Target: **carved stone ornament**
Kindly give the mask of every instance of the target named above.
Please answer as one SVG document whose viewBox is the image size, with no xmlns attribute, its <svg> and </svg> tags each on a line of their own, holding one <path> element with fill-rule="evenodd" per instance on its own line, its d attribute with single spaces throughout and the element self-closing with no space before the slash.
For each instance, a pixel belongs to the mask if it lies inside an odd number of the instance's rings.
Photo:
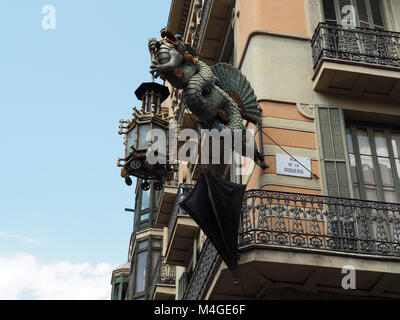
<svg viewBox="0 0 400 320">
<path fill-rule="evenodd" d="M 300 113 L 304 116 L 308 118 L 313 119 L 315 118 L 314 109 L 314 105 L 312 104 L 297 103 L 297 108 Z"/>
</svg>

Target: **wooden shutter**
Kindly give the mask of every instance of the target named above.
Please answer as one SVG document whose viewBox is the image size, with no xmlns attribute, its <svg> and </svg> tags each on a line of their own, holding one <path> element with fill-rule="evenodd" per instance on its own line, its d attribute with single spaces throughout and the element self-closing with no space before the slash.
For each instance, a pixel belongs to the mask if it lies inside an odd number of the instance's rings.
<svg viewBox="0 0 400 320">
<path fill-rule="evenodd" d="M 347 198 L 352 197 L 353 193 L 352 190 L 346 140 L 345 139 L 345 127 L 343 113 L 340 107 L 332 106 L 322 106 L 316 106 L 316 119 L 318 128 L 317 133 L 322 172 L 323 176 L 325 193 L 330 196 L 342 197 Z"/>
</svg>

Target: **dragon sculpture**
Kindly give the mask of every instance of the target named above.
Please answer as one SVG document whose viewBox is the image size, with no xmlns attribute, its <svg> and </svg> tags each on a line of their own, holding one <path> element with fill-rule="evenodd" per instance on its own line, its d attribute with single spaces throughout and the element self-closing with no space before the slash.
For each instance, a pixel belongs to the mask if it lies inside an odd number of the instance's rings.
<svg viewBox="0 0 400 320">
<path fill-rule="evenodd" d="M 161 33 L 162 40 L 158 41 L 154 38 L 149 39 L 148 47 L 152 57 L 150 72 L 155 76 L 168 81 L 175 89 L 183 89 L 182 97 L 186 106 L 198 119 L 200 128 L 224 130 L 222 129 L 243 130 L 242 150 L 245 151 L 246 144 L 252 143 L 255 151 L 254 161 L 262 167 L 266 167 L 263 157 L 258 151 L 254 139 L 246 139 L 246 129 L 243 123 L 243 118 L 256 124 L 260 123 L 261 118 L 260 111 L 254 91 L 247 79 L 238 69 L 227 63 L 217 63 L 211 67 L 198 59 L 198 55 L 192 47 L 182 41 L 182 36 L 173 34 L 166 28 L 162 28 Z"/>
</svg>

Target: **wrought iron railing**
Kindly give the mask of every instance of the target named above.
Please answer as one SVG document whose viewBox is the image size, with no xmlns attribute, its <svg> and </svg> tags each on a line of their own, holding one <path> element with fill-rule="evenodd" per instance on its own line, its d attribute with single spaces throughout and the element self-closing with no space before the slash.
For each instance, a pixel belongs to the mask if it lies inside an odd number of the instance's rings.
<svg viewBox="0 0 400 320">
<path fill-rule="evenodd" d="M 219 255 L 216 249 L 209 239 L 207 239 L 201 252 L 197 263 L 188 286 L 183 296 L 183 300 L 197 300 L 202 298 L 203 294 L 213 270 L 217 263 Z"/>
<path fill-rule="evenodd" d="M 324 58 L 337 59 L 359 63 L 363 63 L 400 68 L 400 33 L 366 28 L 358 28 L 345 29 L 340 25 L 324 23 L 319 23 L 315 31 L 311 41 L 313 62 L 314 69 L 316 69 L 320 61 Z"/>
<path fill-rule="evenodd" d="M 169 265 L 164 263 L 165 259 L 165 257 L 161 256 L 159 256 L 155 269 L 152 279 L 149 292 L 151 294 L 149 295 L 150 299 L 152 299 L 157 285 L 175 285 L 176 281 L 176 266 L 172 265 Z"/>
<path fill-rule="evenodd" d="M 252 244 L 266 244 L 302 248 L 376 255 L 395 256 L 400 256 L 400 204 L 369 201 L 313 195 L 257 190 L 246 191 L 243 204 L 239 240 L 240 247 Z"/>
<path fill-rule="evenodd" d="M 308 250 L 321 250 L 362 254 L 400 257 L 400 204 L 302 194 L 259 190 L 250 190 L 245 193 L 242 209 L 238 243 L 239 248 L 245 248 L 250 245 L 264 245 L 268 246 L 300 248 Z M 219 255 L 211 242 L 207 240 L 197 263 L 190 282 L 183 299 L 199 299 L 203 297 L 204 291 L 217 264 Z"/>
<path fill-rule="evenodd" d="M 168 225 L 168 243 L 170 242 L 172 234 L 173 231 L 177 220 L 179 216 L 184 215 L 188 215 L 179 205 L 179 203 L 185 199 L 191 192 L 194 189 L 195 185 L 191 184 L 181 184 L 179 187 L 177 197 L 176 197 L 174 206 L 172 210 L 170 219 Z"/>
</svg>

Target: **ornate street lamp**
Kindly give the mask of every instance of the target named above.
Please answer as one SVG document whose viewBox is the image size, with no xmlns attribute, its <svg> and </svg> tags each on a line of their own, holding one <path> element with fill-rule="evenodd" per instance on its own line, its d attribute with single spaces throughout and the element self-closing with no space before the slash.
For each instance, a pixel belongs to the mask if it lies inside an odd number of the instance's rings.
<svg viewBox="0 0 400 320">
<path fill-rule="evenodd" d="M 154 185 L 155 190 L 160 190 L 163 186 L 163 181 L 170 181 L 172 177 L 172 173 L 177 170 L 176 166 L 168 164 L 168 150 L 166 144 L 165 164 L 159 163 L 152 165 L 146 160 L 146 155 L 153 141 L 155 128 L 163 131 L 166 138 L 168 135 L 168 113 L 162 112 L 161 107 L 161 103 L 170 96 L 169 90 L 166 86 L 153 82 L 147 82 L 141 84 L 135 92 L 136 97 L 142 101 L 142 106 L 140 111 L 134 108 L 132 120 L 120 120 L 119 135 L 125 135 L 124 143 L 125 147 L 125 157 L 118 159 L 118 166 L 121 167 L 121 176 L 124 178 L 127 185 L 132 185 L 131 175 L 144 180 L 141 186 L 143 190 L 147 190 L 151 187 L 147 180 L 155 180 Z"/>
</svg>

